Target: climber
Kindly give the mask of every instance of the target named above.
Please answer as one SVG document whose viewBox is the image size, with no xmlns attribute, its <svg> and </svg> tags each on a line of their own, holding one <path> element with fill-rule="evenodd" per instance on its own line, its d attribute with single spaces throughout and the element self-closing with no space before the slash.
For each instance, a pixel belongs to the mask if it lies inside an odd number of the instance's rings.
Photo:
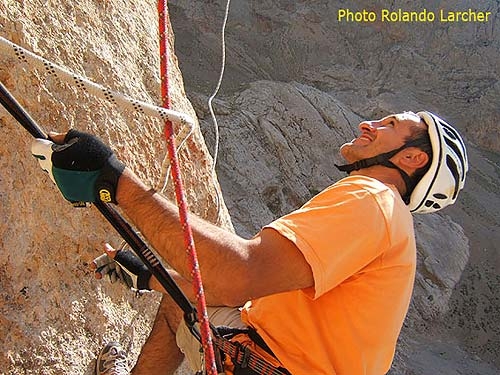
<svg viewBox="0 0 500 375">
<path fill-rule="evenodd" d="M 348 164 L 337 167 L 349 174 L 314 197 L 297 210 L 267 225 L 252 239 L 247 240 L 204 221 L 193 214 L 190 218 L 196 244 L 204 286 L 212 324 L 252 328 L 261 342 L 255 349 L 271 354 L 278 366 L 293 374 L 381 375 L 387 372 L 391 366 L 397 339 L 409 306 L 416 266 L 416 250 L 411 213 L 435 212 L 455 202 L 458 193 L 463 187 L 468 166 L 464 144 L 460 136 L 450 125 L 429 112 L 405 112 L 374 121 L 364 121 L 359 124 L 360 136 L 340 147 L 340 153 Z M 51 134 L 52 141 L 34 140 L 32 152 L 68 201 L 97 201 L 100 190 L 105 189 L 166 262 L 173 268 L 172 275 L 189 297 L 193 299 L 176 207 L 147 186 L 117 159 L 109 148 L 93 136 L 72 130 L 65 134 Z M 151 333 L 131 374 L 174 373 L 185 356 L 194 371 L 203 371 L 199 342 L 191 336 L 183 321 L 180 311 L 166 295 L 162 301 Z M 97 374 L 129 374 L 125 354 L 117 342 L 104 347 L 97 362 Z M 148 278 L 140 264 L 130 267 L 130 257 L 119 257 L 118 262 L 134 288 L 161 289 L 154 277 Z M 100 277 L 112 269 L 102 257 L 94 266 Z M 236 363 L 234 375 L 249 370 Z M 118 254 L 108 246 L 107 255 L 112 258 Z"/>
</svg>

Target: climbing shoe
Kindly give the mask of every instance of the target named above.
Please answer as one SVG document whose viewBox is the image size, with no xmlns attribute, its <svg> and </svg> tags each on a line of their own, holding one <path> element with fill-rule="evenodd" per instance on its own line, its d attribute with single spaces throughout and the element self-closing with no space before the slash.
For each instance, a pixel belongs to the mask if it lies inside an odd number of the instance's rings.
<svg viewBox="0 0 500 375">
<path fill-rule="evenodd" d="M 127 355 L 119 343 L 115 342 L 109 342 L 102 350 L 99 355 L 96 362 L 96 375 L 129 375 L 130 371 L 127 360 Z"/>
</svg>

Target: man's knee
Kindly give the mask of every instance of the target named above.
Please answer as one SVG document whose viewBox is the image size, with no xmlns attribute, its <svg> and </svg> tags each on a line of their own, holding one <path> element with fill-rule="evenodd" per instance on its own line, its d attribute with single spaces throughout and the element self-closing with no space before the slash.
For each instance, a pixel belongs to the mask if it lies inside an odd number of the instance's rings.
<svg viewBox="0 0 500 375">
<path fill-rule="evenodd" d="M 176 333 L 178 329 L 180 324 L 183 320 L 183 314 L 177 304 L 172 300 L 170 296 L 164 295 L 161 300 L 156 319 L 160 319 L 165 321 L 170 329 L 172 333 Z"/>
</svg>

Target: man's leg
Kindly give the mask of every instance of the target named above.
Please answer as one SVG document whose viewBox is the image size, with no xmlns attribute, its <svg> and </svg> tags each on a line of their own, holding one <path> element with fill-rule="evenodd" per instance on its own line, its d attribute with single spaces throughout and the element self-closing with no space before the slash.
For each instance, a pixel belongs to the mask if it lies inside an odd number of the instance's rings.
<svg viewBox="0 0 500 375">
<path fill-rule="evenodd" d="M 132 370 L 131 374 L 136 375 L 148 375 L 155 374 L 162 375 L 173 374 L 183 361 L 184 356 L 176 344 L 176 332 L 179 325 L 183 318 L 182 312 L 168 295 L 164 295 L 161 301 L 150 335 L 146 341 L 139 356 L 136 364 Z"/>
</svg>

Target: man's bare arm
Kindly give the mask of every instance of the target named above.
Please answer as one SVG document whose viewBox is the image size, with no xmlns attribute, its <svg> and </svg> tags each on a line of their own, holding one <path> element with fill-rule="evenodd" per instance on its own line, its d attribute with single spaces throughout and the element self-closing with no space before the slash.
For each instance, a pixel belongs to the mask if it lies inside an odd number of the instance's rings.
<svg viewBox="0 0 500 375">
<path fill-rule="evenodd" d="M 313 278 L 311 269 L 302 254 L 294 244 L 272 229 L 266 229 L 249 241 L 192 215 L 189 219 L 193 234 L 205 290 L 210 297 L 209 303 L 233 306 L 238 306 L 251 299 L 271 294 L 313 286 Z M 186 280 L 191 279 L 186 256 L 183 233 L 180 225 L 177 207 L 172 203 L 143 184 L 131 170 L 126 169 L 118 182 L 117 199 L 120 206 L 157 252 Z"/>
</svg>

